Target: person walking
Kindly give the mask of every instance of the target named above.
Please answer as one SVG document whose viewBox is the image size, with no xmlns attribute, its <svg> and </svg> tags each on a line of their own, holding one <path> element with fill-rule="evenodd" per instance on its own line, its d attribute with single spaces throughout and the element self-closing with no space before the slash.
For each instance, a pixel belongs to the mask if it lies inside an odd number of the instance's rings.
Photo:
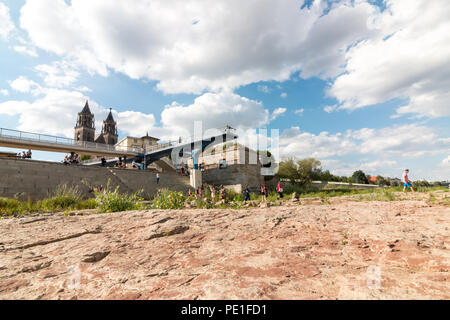
<svg viewBox="0 0 450 320">
<path fill-rule="evenodd" d="M 159 173 L 156 173 L 156 180 L 157 184 L 159 184 L 160 178 L 160 177 Z"/>
<path fill-rule="evenodd" d="M 412 181 L 410 180 L 408 176 L 409 172 L 409 169 L 406 169 L 403 174 L 402 180 L 404 184 L 403 192 L 407 191 L 406 190 L 406 188 L 410 188 L 413 193 L 415 192 L 415 191 L 412 185 Z"/>
<path fill-rule="evenodd" d="M 277 186 L 277 192 L 279 195 L 280 199 L 284 198 L 283 197 L 283 188 L 281 184 L 281 182 L 279 182 Z"/>
<path fill-rule="evenodd" d="M 265 184 L 261 184 L 260 191 L 261 191 L 262 199 L 263 202 L 267 201 L 267 195 L 268 191 L 266 186 Z"/>
<path fill-rule="evenodd" d="M 245 185 L 243 191 L 244 198 L 244 202 L 249 201 L 250 199 L 250 194 L 249 190 L 248 185 Z"/>
</svg>

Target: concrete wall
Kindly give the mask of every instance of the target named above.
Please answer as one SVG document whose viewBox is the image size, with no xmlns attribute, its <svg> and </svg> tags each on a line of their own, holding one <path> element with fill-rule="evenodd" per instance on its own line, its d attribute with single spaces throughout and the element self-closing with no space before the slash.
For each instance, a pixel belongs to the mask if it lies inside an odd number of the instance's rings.
<svg viewBox="0 0 450 320">
<path fill-rule="evenodd" d="M 274 177 L 268 180 L 265 180 L 264 176 L 261 176 L 261 169 L 260 165 L 242 164 L 237 164 L 233 165 L 229 165 L 223 169 L 215 168 L 204 171 L 202 178 L 204 184 L 231 186 L 242 185 L 248 185 L 251 192 L 259 192 L 261 183 L 265 183 L 269 188 L 275 188 L 278 180 Z"/>
<path fill-rule="evenodd" d="M 167 188 L 173 190 L 186 192 L 189 188 L 189 177 L 185 177 L 175 173 L 160 173 L 160 182 L 158 186 L 156 183 L 156 173 L 150 171 L 128 170 L 98 167 L 76 166 L 67 166 L 62 164 L 40 161 L 28 160 L 6 159 L 0 158 L 0 197 L 13 197 L 19 193 L 25 193 L 20 199 L 28 199 L 37 200 L 45 198 L 54 191 L 57 186 L 62 184 L 77 185 L 86 197 L 90 196 L 89 189 L 80 181 L 85 180 L 92 185 L 106 185 L 110 178 L 112 187 L 118 186 L 121 193 L 131 193 L 144 188 L 144 197 L 148 198 L 156 193 L 158 189 Z"/>
</svg>

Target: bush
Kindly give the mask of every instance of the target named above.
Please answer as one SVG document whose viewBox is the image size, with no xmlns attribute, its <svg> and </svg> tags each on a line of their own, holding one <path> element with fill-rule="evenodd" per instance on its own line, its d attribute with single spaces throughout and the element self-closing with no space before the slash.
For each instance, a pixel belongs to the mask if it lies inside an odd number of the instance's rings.
<svg viewBox="0 0 450 320">
<path fill-rule="evenodd" d="M 100 191 L 95 191 L 95 202 L 96 206 L 100 213 L 121 212 L 119 211 L 136 210 L 143 209 L 143 207 L 139 202 L 143 200 L 140 196 L 143 192 L 142 190 L 130 195 L 128 194 L 120 194 L 118 185 L 113 192 L 109 187 L 109 181 L 107 186 L 104 190 Z"/>
<path fill-rule="evenodd" d="M 53 211 L 69 209 L 75 209 L 82 200 L 82 194 L 78 187 L 79 186 L 69 186 L 66 184 L 62 185 L 59 185 L 48 198 L 38 202 L 37 205 L 38 208 L 45 211 Z"/>
<path fill-rule="evenodd" d="M 25 207 L 24 209 L 23 203 L 15 199 L 0 198 L 0 215 L 12 215 L 25 212 Z"/>
<path fill-rule="evenodd" d="M 157 194 L 152 201 L 150 207 L 153 209 L 179 209 L 184 207 L 184 203 L 186 200 L 186 198 L 182 192 L 177 192 L 166 189 L 160 189 Z"/>
</svg>

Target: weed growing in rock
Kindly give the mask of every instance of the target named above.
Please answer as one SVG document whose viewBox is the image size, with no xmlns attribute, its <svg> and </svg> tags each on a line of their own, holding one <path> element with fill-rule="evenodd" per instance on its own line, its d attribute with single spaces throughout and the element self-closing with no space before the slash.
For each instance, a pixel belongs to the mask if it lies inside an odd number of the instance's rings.
<svg viewBox="0 0 450 320">
<path fill-rule="evenodd" d="M 125 193 L 126 194 L 120 194 L 118 185 L 114 190 L 110 189 L 109 182 L 104 190 L 100 191 L 94 190 L 95 196 L 95 200 L 96 206 L 100 213 L 104 213 L 117 212 L 131 210 L 140 210 L 145 208 L 142 204 L 143 199 L 140 195 L 142 194 L 143 190 L 141 190 L 130 195 Z"/>
<path fill-rule="evenodd" d="M 151 202 L 150 207 L 152 209 L 179 209 L 184 207 L 184 203 L 187 199 L 182 192 L 177 192 L 166 189 L 160 189 L 156 195 Z"/>
</svg>

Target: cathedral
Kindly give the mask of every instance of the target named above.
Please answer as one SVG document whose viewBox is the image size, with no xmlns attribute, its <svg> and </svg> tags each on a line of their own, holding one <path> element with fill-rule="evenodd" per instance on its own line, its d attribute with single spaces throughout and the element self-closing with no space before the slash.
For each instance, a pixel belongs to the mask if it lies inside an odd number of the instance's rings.
<svg viewBox="0 0 450 320">
<path fill-rule="evenodd" d="M 105 144 L 114 145 L 118 142 L 117 124 L 113 117 L 111 109 L 109 114 L 105 121 L 103 121 L 103 125 L 101 133 L 96 137 L 95 134 L 95 125 L 94 114 L 91 113 L 88 102 L 87 100 L 82 112 L 78 113 L 78 117 L 77 122 L 75 128 L 74 141 L 85 141 Z"/>
</svg>

